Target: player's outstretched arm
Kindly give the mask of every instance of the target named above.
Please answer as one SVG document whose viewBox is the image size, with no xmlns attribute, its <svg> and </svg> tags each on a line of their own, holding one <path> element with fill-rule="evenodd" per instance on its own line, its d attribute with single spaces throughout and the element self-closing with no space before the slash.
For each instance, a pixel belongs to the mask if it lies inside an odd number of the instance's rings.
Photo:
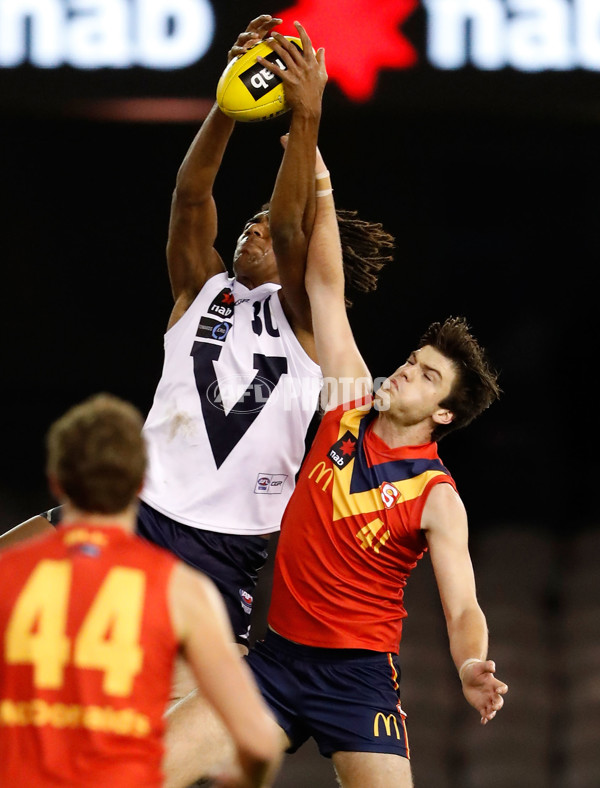
<svg viewBox="0 0 600 788">
<path fill-rule="evenodd" d="M 234 126 L 235 121 L 223 114 L 215 103 L 193 141 L 179 169 L 172 198 L 167 249 L 168 269 L 175 306 L 168 325 L 173 325 L 187 309 L 207 279 L 225 269 L 222 259 L 214 248 L 217 231 L 217 212 L 213 196 L 213 186 Z M 244 32 L 240 34 L 228 54 L 228 61 L 241 54 L 251 46 L 269 35 L 273 27 L 282 20 L 263 15 L 252 20 Z"/>
<path fill-rule="evenodd" d="M 313 327 L 317 354 L 324 378 L 322 405 L 330 409 L 342 403 L 361 398 L 372 391 L 372 381 L 368 368 L 357 347 L 349 321 L 345 304 L 345 289 L 341 243 L 330 175 L 319 150 L 317 148 L 315 173 L 316 214 L 308 250 L 305 283 L 311 306 Z"/>
<path fill-rule="evenodd" d="M 233 788 L 268 788 L 272 783 L 278 770 L 286 740 L 283 732 L 276 723 L 261 696 L 250 671 L 239 655 L 223 601 L 210 579 L 180 563 L 174 571 L 171 586 L 171 609 L 174 626 L 182 645 L 182 649 L 197 679 L 199 691 L 223 722 L 237 751 L 237 762 L 220 765 L 221 753 L 213 752 L 212 776 L 218 776 L 217 784 Z M 228 744 L 223 742 L 223 756 L 230 754 Z M 193 748 L 201 748 L 204 743 L 193 741 Z M 195 779 L 208 775 L 199 773 Z"/>
<path fill-rule="evenodd" d="M 479 712 L 482 725 L 491 720 L 503 705 L 503 697 L 508 690 L 507 684 L 495 678 L 495 664 L 487 659 L 488 643 L 488 633 L 486 620 L 477 600 L 474 574 L 468 547 L 468 528 L 466 511 L 460 498 L 450 484 L 441 483 L 432 488 L 427 499 L 422 516 L 422 528 L 425 532 L 447 626 L 451 653 L 462 683 L 463 693 L 468 702 Z"/>
<path fill-rule="evenodd" d="M 51 523 L 42 515 L 37 515 L 17 525 L 0 536 L 0 550 L 13 546 L 30 538 L 48 533 L 54 529 Z"/>
<path fill-rule="evenodd" d="M 281 298 L 287 316 L 296 332 L 313 332 L 304 280 L 308 242 L 313 227 L 315 204 L 314 183 L 315 150 L 317 145 L 323 93 L 327 80 L 323 48 L 315 54 L 310 38 L 301 23 L 295 22 L 302 45 L 302 52 L 278 32 L 273 32 L 272 47 L 287 68 L 283 69 L 260 57 L 261 64 L 279 76 L 283 82 L 286 100 L 291 109 L 291 118 L 287 142 L 270 201 L 270 229 L 282 287 Z"/>
</svg>

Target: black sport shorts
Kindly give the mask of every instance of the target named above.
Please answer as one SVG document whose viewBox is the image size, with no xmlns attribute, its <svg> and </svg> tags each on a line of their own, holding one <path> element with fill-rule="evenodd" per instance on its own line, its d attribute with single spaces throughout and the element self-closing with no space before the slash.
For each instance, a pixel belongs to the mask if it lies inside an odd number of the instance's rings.
<svg viewBox="0 0 600 788">
<path fill-rule="evenodd" d="M 249 646 L 250 622 L 258 573 L 266 562 L 268 555 L 268 540 L 260 536 L 233 535 L 198 529 L 181 524 L 154 509 L 140 500 L 137 527 L 138 534 L 149 541 L 172 552 L 185 563 L 201 571 L 211 578 L 220 591 L 226 605 L 237 642 Z"/>
<path fill-rule="evenodd" d="M 372 752 L 395 754 L 409 759 L 409 749 L 405 721 L 406 715 L 401 707 L 399 690 L 400 670 L 397 655 L 358 649 L 338 649 L 316 648 L 294 643 L 268 630 L 264 640 L 257 642 L 245 658 L 252 671 L 264 698 L 291 742 L 288 752 L 293 753 L 310 737 L 314 738 L 322 755 L 328 757 L 339 751 Z"/>
</svg>

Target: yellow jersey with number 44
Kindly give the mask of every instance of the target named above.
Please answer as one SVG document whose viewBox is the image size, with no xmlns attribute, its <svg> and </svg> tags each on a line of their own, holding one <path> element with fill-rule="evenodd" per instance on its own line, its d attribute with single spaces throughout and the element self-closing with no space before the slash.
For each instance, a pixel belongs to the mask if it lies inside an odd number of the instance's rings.
<svg viewBox="0 0 600 788">
<path fill-rule="evenodd" d="M 0 786 L 77 786 L 81 788 L 162 786 L 163 716 L 170 693 L 172 672 L 177 646 L 168 608 L 168 587 L 175 560 L 172 555 L 114 526 L 96 527 L 82 522 L 57 527 L 56 532 L 0 553 Z"/>
</svg>

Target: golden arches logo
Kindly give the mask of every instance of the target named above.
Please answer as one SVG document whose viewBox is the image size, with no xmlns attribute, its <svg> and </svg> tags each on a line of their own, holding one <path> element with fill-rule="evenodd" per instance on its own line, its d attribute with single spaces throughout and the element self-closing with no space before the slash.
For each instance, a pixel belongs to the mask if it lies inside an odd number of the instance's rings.
<svg viewBox="0 0 600 788">
<path fill-rule="evenodd" d="M 383 721 L 384 728 L 387 736 L 390 737 L 392 729 L 392 722 L 394 727 L 396 738 L 400 741 L 400 733 L 397 720 L 394 714 L 385 715 L 381 712 L 379 712 L 375 715 L 373 729 L 374 736 L 379 737 L 379 726 L 380 720 Z"/>
<path fill-rule="evenodd" d="M 318 473 L 315 482 L 318 485 L 323 477 L 327 476 L 326 480 L 323 484 L 321 489 L 325 492 L 327 488 L 331 483 L 333 479 L 333 468 L 327 468 L 324 461 L 321 461 L 316 464 L 309 474 L 308 479 L 312 478 L 313 474 Z"/>
</svg>

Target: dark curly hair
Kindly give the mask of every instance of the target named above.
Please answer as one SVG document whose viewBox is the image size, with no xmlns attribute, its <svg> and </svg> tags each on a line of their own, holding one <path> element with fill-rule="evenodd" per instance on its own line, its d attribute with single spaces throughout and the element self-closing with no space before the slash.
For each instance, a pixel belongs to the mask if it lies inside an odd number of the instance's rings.
<svg viewBox="0 0 600 788">
<path fill-rule="evenodd" d="M 381 223 L 371 222 L 358 218 L 358 211 L 352 210 L 336 209 L 343 257 L 343 264 L 346 286 L 346 290 L 361 292 L 373 292 L 377 287 L 378 275 L 385 264 L 393 259 L 393 255 L 389 252 L 395 247 L 395 238 L 384 229 Z M 346 308 L 352 307 L 352 303 L 346 291 Z"/>
<path fill-rule="evenodd" d="M 491 405 L 502 394 L 497 380 L 498 374 L 490 365 L 485 352 L 471 332 L 465 317 L 449 317 L 443 323 L 435 322 L 428 327 L 420 339 L 419 348 L 426 345 L 431 346 L 452 361 L 458 374 L 451 391 L 447 397 L 438 404 L 454 413 L 453 422 L 436 426 L 432 434 L 432 440 L 439 441 L 450 432 L 465 426 Z"/>
<path fill-rule="evenodd" d="M 353 302 L 348 295 L 348 291 L 366 293 L 374 291 L 377 287 L 379 273 L 385 264 L 393 259 L 391 251 L 395 246 L 395 238 L 383 228 L 381 223 L 359 219 L 357 210 L 336 209 L 343 259 L 343 265 L 346 291 L 345 298 L 346 308 L 350 308 Z M 269 211 L 270 202 L 261 205 L 261 213 Z M 255 220 L 258 215 L 257 213 L 249 222 Z"/>
</svg>

